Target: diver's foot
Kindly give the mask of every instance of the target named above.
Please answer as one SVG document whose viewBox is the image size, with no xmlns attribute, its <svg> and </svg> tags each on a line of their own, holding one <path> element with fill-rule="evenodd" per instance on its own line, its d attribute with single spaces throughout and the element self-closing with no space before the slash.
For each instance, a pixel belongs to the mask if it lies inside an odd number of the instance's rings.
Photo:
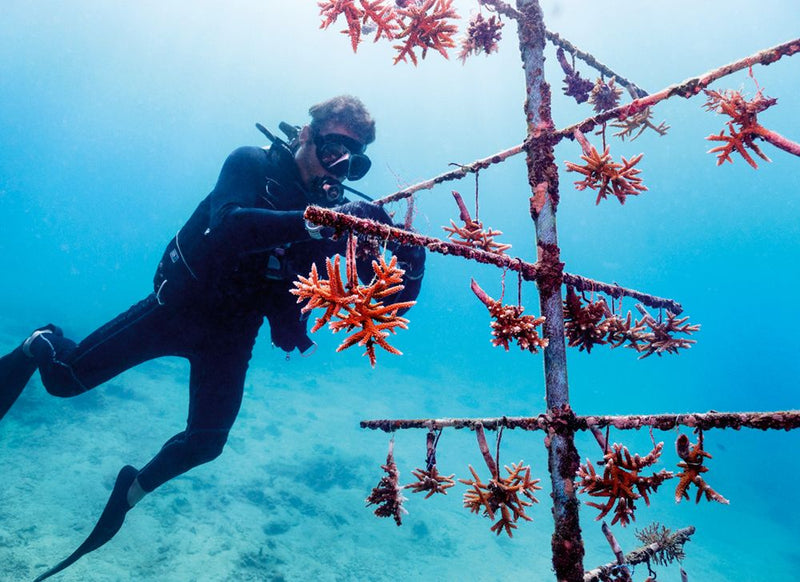
<svg viewBox="0 0 800 582">
<path fill-rule="evenodd" d="M 138 474 L 138 470 L 132 466 L 126 465 L 120 470 L 108 501 L 95 527 L 80 549 L 83 548 L 85 553 L 93 551 L 108 542 L 120 529 L 127 513 L 131 508 L 127 500 L 128 490 Z"/>
<path fill-rule="evenodd" d="M 97 549 L 109 541 L 122 527 L 126 514 L 131 508 L 127 501 L 128 490 L 138 474 L 138 469 L 128 465 L 120 470 L 108 501 L 101 515 L 94 528 L 85 541 L 67 558 L 37 578 L 34 582 L 39 582 L 63 570 L 75 562 L 84 555 Z"/>
<path fill-rule="evenodd" d="M 37 368 L 35 361 L 31 358 L 25 355 L 21 345 L 0 359 L 0 419 L 2 419 L 20 395 Z"/>
</svg>

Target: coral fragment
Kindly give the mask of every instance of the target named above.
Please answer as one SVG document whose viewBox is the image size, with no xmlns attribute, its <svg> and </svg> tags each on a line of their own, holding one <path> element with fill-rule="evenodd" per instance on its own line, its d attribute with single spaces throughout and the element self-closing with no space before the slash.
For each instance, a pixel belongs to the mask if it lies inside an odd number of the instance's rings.
<svg viewBox="0 0 800 582">
<path fill-rule="evenodd" d="M 707 472 L 708 468 L 703 465 L 704 458 L 711 458 L 710 454 L 703 450 L 702 432 L 697 442 L 692 445 L 687 435 L 681 434 L 676 441 L 676 452 L 683 461 L 678 463 L 678 467 L 684 470 L 678 475 L 679 482 L 676 488 L 675 496 L 676 504 L 683 498 L 689 499 L 688 489 L 692 483 L 697 487 L 696 502 L 697 504 L 704 495 L 708 501 L 713 500 L 723 504 L 729 504 L 728 500 L 718 493 L 706 483 L 701 474 Z"/>
<path fill-rule="evenodd" d="M 495 237 L 502 235 L 502 231 L 494 230 L 490 227 L 485 230 L 482 222 L 471 217 L 459 193 L 455 189 L 452 193 L 459 208 L 459 214 L 464 226 L 458 226 L 451 219 L 451 227 L 442 227 L 448 234 L 448 238 L 457 244 L 500 254 L 511 248 L 511 244 L 503 244 L 495 241 Z"/>
<path fill-rule="evenodd" d="M 464 63 L 469 56 L 481 53 L 490 54 L 498 50 L 498 42 L 501 40 L 503 23 L 496 14 L 487 19 L 480 13 L 477 13 L 470 18 L 467 29 L 466 35 L 461 41 L 458 58 Z"/>
<path fill-rule="evenodd" d="M 548 345 L 548 338 L 541 338 L 536 328 L 544 323 L 546 317 L 540 316 L 522 315 L 524 308 L 520 306 L 503 305 L 501 301 L 489 297 L 473 279 L 470 286 L 476 295 L 486 306 L 493 320 L 491 324 L 493 338 L 491 343 L 495 346 L 503 346 L 508 351 L 510 342 L 515 341 L 521 349 L 536 353 Z"/>
<path fill-rule="evenodd" d="M 663 470 L 648 477 L 640 476 L 640 471 L 656 462 L 661 454 L 664 442 L 659 442 L 646 457 L 632 456 L 626 447 L 616 442 L 604 456 L 602 463 L 604 467 L 602 476 L 597 474 L 590 460 L 580 466 L 578 472 L 580 491 L 594 497 L 604 497 L 609 499 L 604 503 L 587 502 L 586 504 L 601 511 L 595 520 L 600 520 L 613 509 L 614 515 L 612 525 L 618 522 L 625 527 L 630 521 L 635 520 L 635 501 L 642 497 L 649 506 L 648 493 L 653 492 L 666 480 L 673 477 L 673 473 Z"/>
<path fill-rule="evenodd" d="M 583 179 L 575 182 L 576 189 L 581 191 L 587 188 L 597 191 L 596 205 L 611 193 L 623 204 L 628 196 L 637 195 L 641 192 L 647 190 L 638 174 L 642 171 L 635 167 L 644 155 L 640 154 L 626 160 L 623 156 L 621 164 L 614 162 L 610 155 L 608 145 L 601 154 L 586 139 L 580 131 L 576 129 L 574 133 L 576 138 L 582 146 L 583 154 L 581 158 L 586 163 L 582 165 L 567 161 L 566 166 L 567 170 L 577 172 L 583 175 Z"/>
<path fill-rule="evenodd" d="M 375 504 L 379 506 L 374 510 L 374 514 L 379 517 L 393 517 L 397 525 L 400 526 L 402 521 L 402 514 L 408 512 L 401 506 L 406 499 L 401 494 L 401 488 L 399 485 L 399 471 L 393 457 L 393 451 L 394 441 L 390 440 L 386 463 L 380 467 L 387 473 L 379 482 L 366 499 L 367 506 Z"/>
<path fill-rule="evenodd" d="M 298 297 L 297 302 L 308 301 L 301 311 L 307 312 L 315 308 L 325 308 L 325 313 L 317 319 L 312 331 L 316 331 L 326 324 L 335 333 L 342 330 L 349 332 L 356 330 L 340 344 L 336 351 L 341 351 L 356 344 L 366 348 L 365 352 L 373 368 L 376 362 L 375 345 L 391 353 L 401 355 L 400 351 L 389 344 L 386 340 L 397 328 L 407 329 L 408 320 L 397 313 L 410 308 L 415 302 L 384 303 L 388 297 L 403 289 L 402 278 L 404 271 L 397 266 L 397 258 L 393 256 L 388 265 L 382 254 L 377 261 L 371 261 L 375 276 L 369 285 L 359 285 L 356 268 L 356 237 L 351 236 L 348 243 L 346 258 L 346 283 L 342 280 L 340 272 L 340 255 L 326 261 L 327 279 L 320 279 L 315 263 L 308 277 L 299 276 L 290 292 Z"/>
<path fill-rule="evenodd" d="M 394 65 L 408 57 L 415 66 L 419 63 L 414 51 L 417 47 L 422 50 L 420 58 L 424 59 L 429 49 L 434 49 L 448 59 L 447 49 L 455 47 L 455 42 L 452 37 L 457 31 L 457 27 L 449 21 L 460 18 L 452 7 L 452 0 L 425 0 L 421 3 L 411 2 L 406 3 L 405 7 L 398 7 L 397 11 L 400 21 L 401 31 L 394 37 L 403 43 L 394 46 L 398 53 L 394 60 Z"/>
</svg>

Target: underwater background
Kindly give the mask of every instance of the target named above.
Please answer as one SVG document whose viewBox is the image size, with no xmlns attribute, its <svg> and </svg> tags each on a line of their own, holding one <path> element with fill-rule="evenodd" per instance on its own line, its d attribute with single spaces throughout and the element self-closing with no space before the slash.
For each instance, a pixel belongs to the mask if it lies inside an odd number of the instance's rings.
<svg viewBox="0 0 800 582">
<path fill-rule="evenodd" d="M 356 187 L 377 197 L 522 142 L 525 136 L 524 85 L 514 22 L 507 21 L 498 53 L 460 61 L 431 52 L 418 67 L 393 63 L 391 43 L 364 41 L 354 55 L 340 22 L 323 31 L 314 1 L 3 1 L 0 20 L 0 352 L 10 351 L 34 328 L 52 321 L 77 340 L 151 292 L 151 278 L 164 246 L 213 186 L 224 158 L 239 145 L 265 145 L 254 124 L 306 123 L 308 106 L 342 92 L 360 96 L 377 120 L 378 139 L 369 149 L 374 169 Z M 409 492 L 403 526 L 375 517 L 363 501 L 382 476 L 389 436 L 359 428 L 359 419 L 535 415 L 545 411 L 542 356 L 491 347 L 488 312 L 468 288 L 471 276 L 493 297 L 500 297 L 502 270 L 452 257 L 429 255 L 424 285 L 408 329 L 391 339 L 403 356 L 379 351 L 375 370 L 357 348 L 334 353 L 342 338 L 322 329 L 312 337 L 320 346 L 308 359 L 272 348 L 265 325 L 251 361 L 243 407 L 222 457 L 164 485 L 138 505 L 115 540 L 62 573 L 58 580 L 246 581 L 251 580 L 552 580 L 550 542 L 552 523 L 545 446 L 540 432 L 505 431 L 500 463 L 524 459 L 545 487 L 512 539 L 489 532 L 491 522 L 462 508 L 463 484 L 429 500 Z M 646 153 L 639 165 L 648 191 L 622 205 L 610 198 L 596 207 L 593 192 L 573 190 L 575 174 L 563 172 L 565 160 L 579 161 L 580 147 L 567 139 L 555 149 L 561 175 L 559 238 L 566 271 L 677 300 L 700 330 L 688 352 L 638 360 L 631 350 L 568 351 L 570 398 L 576 414 L 627 414 L 702 411 L 764 411 L 800 408 L 800 317 L 796 296 L 800 280 L 800 160 L 768 145 L 756 171 L 740 158 L 718 168 L 705 137 L 724 128 L 723 117 L 703 110 L 704 97 L 662 101 L 653 117 L 672 126 L 664 138 L 648 131 L 634 142 L 611 140 L 613 157 Z M 62 400 L 47 395 L 36 376 L 0 427 L 0 580 L 30 580 L 69 554 L 90 530 L 123 463 L 141 466 L 185 423 L 188 375 L 186 361 L 168 358 L 145 364 L 80 397 Z M 634 525 L 612 528 L 626 552 L 639 546 L 633 532 L 655 521 L 673 529 L 695 525 L 682 566 L 694 582 L 794 580 L 800 567 L 797 495 L 799 433 L 745 430 L 706 431 L 707 481 L 732 503 L 674 502 L 672 481 L 639 507 Z M 794 0 L 645 3 L 631 1 L 541 0 L 547 26 L 651 93 L 799 35 L 800 13 Z M 525 162 L 519 155 L 480 173 L 480 218 L 513 246 L 510 253 L 533 263 L 536 255 Z M 793 140 L 800 140 L 800 55 L 752 70 L 761 88 L 779 103 L 758 117 L 762 124 Z M 417 195 L 415 228 L 434 237 L 459 214 L 450 191 L 457 188 L 472 207 L 473 176 Z M 440 472 L 467 479 L 469 464 L 486 473 L 473 433 L 446 429 L 436 454 Z M 560 129 L 592 114 L 564 96 L 554 48 L 547 46 L 546 75 L 553 91 L 553 118 Z M 401 431 L 395 435 L 395 454 L 403 483 L 425 460 L 425 431 Z M 587 570 L 613 560 L 592 507 L 581 510 Z M 648 432 L 612 432 L 609 439 L 644 455 L 653 446 Z M 712 89 L 758 90 L 745 70 L 712 84 Z M 657 469 L 675 470 L 674 432 L 653 432 L 666 445 Z M 582 460 L 603 456 L 590 434 L 576 437 Z M 536 286 L 526 282 L 521 291 L 526 313 L 539 314 Z M 677 565 L 657 568 L 659 581 L 680 580 Z M 463 25 L 478 3 L 455 0 Z M 506 300 L 516 300 L 516 276 L 508 274 Z M 405 203 L 392 205 L 402 218 Z"/>
</svg>

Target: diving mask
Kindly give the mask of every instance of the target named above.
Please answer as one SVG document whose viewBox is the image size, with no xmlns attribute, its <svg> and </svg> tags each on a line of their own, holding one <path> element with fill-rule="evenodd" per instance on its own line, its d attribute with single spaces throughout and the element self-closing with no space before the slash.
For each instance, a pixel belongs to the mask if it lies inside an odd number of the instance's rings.
<svg viewBox="0 0 800 582">
<path fill-rule="evenodd" d="M 363 178 L 371 167 L 371 160 L 364 154 L 365 146 L 356 140 L 346 135 L 333 133 L 324 135 L 318 134 L 314 136 L 316 155 L 321 165 L 326 171 L 340 179 L 345 179 L 353 181 Z"/>
</svg>

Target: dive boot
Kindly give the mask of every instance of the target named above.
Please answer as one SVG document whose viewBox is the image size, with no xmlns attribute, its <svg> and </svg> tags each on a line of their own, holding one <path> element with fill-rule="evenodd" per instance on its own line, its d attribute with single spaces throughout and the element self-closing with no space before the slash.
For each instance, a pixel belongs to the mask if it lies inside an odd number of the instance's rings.
<svg viewBox="0 0 800 582">
<path fill-rule="evenodd" d="M 63 570 L 71 565 L 84 555 L 97 549 L 109 541 L 121 528 L 127 513 L 131 508 L 128 503 L 127 498 L 128 490 L 138 474 L 138 470 L 132 466 L 126 465 L 120 470 L 109 499 L 99 519 L 94 528 L 87 538 L 71 555 L 49 570 L 36 578 L 34 582 L 39 582 Z"/>
</svg>

